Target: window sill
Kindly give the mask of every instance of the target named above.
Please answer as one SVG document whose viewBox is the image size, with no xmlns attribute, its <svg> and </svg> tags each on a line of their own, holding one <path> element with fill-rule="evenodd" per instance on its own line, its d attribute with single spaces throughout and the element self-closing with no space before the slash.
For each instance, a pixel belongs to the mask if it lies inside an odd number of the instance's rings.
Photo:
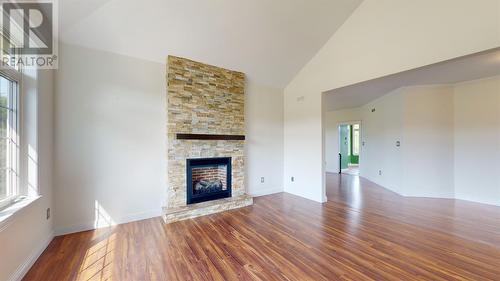
<svg viewBox="0 0 500 281">
<path fill-rule="evenodd" d="M 20 212 L 27 207 L 42 197 L 40 196 L 34 196 L 32 197 L 28 197 L 16 202 L 5 208 L 0 210 L 0 232 L 1 232 L 9 226 L 16 214 Z"/>
</svg>

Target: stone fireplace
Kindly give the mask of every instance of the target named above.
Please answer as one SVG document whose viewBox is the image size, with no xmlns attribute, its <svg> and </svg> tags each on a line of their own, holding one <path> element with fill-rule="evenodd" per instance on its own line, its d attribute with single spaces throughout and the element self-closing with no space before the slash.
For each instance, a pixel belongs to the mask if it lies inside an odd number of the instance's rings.
<svg viewBox="0 0 500 281">
<path fill-rule="evenodd" d="M 243 73 L 229 70 L 169 55 L 167 64 L 168 118 L 167 130 L 168 136 L 168 180 L 167 205 L 164 209 L 164 219 L 167 223 L 251 205 L 253 201 L 251 197 L 245 194 L 244 179 L 244 147 L 245 139 L 244 112 L 244 99 L 245 77 Z"/>
</svg>

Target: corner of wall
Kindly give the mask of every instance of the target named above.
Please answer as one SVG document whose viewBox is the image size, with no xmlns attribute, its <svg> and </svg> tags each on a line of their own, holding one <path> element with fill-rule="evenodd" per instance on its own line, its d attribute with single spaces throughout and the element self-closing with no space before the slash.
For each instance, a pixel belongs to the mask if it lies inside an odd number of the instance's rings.
<svg viewBox="0 0 500 281">
<path fill-rule="evenodd" d="M 38 243 L 39 246 L 33 249 L 31 253 L 27 257 L 22 264 L 21 263 L 14 273 L 9 277 L 8 281 L 21 281 L 23 278 L 48 246 L 55 236 L 53 231 L 52 231 Z"/>
</svg>

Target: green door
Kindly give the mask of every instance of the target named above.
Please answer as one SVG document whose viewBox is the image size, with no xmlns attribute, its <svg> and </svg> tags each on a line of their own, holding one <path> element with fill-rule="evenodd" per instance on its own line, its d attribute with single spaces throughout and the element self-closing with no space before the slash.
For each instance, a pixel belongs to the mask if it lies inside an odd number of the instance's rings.
<svg viewBox="0 0 500 281">
<path fill-rule="evenodd" d="M 340 163 L 341 169 L 345 169 L 348 168 L 349 158 L 349 152 L 348 154 L 349 148 L 349 136 L 350 132 L 349 125 L 342 125 L 340 126 L 339 127 L 339 137 L 340 135 L 339 142 L 339 151 L 341 155 L 341 159 Z"/>
</svg>

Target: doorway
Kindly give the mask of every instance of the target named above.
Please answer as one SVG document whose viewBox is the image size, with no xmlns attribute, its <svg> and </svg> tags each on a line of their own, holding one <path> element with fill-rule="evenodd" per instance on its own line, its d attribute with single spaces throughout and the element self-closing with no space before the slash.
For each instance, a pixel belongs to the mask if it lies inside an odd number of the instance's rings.
<svg viewBox="0 0 500 281">
<path fill-rule="evenodd" d="M 354 175 L 359 176 L 360 152 L 361 123 L 357 122 L 352 123 L 348 123 L 340 124 L 338 128 L 339 132 L 339 173 L 346 174 Z"/>
</svg>

